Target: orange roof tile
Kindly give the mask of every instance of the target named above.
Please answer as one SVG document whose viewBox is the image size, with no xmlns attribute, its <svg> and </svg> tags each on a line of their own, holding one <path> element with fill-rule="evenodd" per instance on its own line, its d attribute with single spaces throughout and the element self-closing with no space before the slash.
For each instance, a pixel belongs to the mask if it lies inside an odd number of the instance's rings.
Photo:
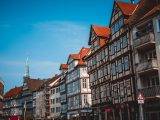
<svg viewBox="0 0 160 120">
<path fill-rule="evenodd" d="M 79 54 L 81 59 L 82 59 L 90 52 L 90 48 L 86 48 L 84 47 L 80 50 Z"/>
<path fill-rule="evenodd" d="M 137 7 L 137 4 L 133 4 L 120 1 L 116 1 L 116 3 L 122 11 L 123 14 L 128 16 L 133 14 L 133 13 Z"/>
<path fill-rule="evenodd" d="M 110 33 L 110 28 L 102 26 L 92 25 L 92 27 L 97 36 L 104 37 L 109 37 Z"/>
<path fill-rule="evenodd" d="M 21 94 L 22 92 L 22 87 L 17 87 L 10 89 L 4 96 L 4 98 L 13 98 Z"/>
<path fill-rule="evenodd" d="M 76 60 L 80 59 L 80 58 L 79 54 L 70 54 L 70 56 L 69 57 Z"/>
<path fill-rule="evenodd" d="M 66 64 L 61 64 L 60 66 L 60 70 L 64 70 L 68 69 L 68 65 Z"/>
<path fill-rule="evenodd" d="M 3 82 L 0 81 L 0 91 L 3 91 L 1 92 L 0 92 L 0 96 L 2 92 L 3 94 L 4 89 L 4 85 Z"/>
<path fill-rule="evenodd" d="M 90 48 L 81 47 L 83 48 L 80 50 L 78 54 L 70 54 L 69 57 L 70 59 L 70 57 L 75 60 L 78 60 L 78 65 L 84 65 L 85 63 L 83 60 L 84 57 L 87 56 L 90 51 Z"/>
</svg>

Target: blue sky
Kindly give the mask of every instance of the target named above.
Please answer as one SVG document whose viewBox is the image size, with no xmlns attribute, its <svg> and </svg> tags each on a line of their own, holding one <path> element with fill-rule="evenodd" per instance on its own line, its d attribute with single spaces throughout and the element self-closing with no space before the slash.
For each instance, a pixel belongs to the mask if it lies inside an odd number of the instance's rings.
<svg viewBox="0 0 160 120">
<path fill-rule="evenodd" d="M 9 90 L 11 87 L 18 86 L 22 84 L 23 80 L 25 61 L 26 58 L 29 57 L 30 71 L 30 76 L 34 78 L 46 78 L 50 77 L 59 72 L 59 64 L 66 62 L 67 58 L 70 53 L 74 53 L 78 51 L 82 46 L 87 46 L 90 24 L 106 25 L 105 26 L 109 23 L 113 1 L 114 0 L 0 0 L 0 75 L 5 83 L 5 90 Z"/>
</svg>

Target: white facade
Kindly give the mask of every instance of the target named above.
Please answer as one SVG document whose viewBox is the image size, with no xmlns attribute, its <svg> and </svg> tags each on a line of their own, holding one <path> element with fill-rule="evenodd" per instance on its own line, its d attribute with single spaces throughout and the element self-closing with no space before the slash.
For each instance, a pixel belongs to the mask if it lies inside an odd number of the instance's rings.
<svg viewBox="0 0 160 120">
<path fill-rule="evenodd" d="M 73 117 L 77 117 L 82 113 L 89 112 L 88 110 L 88 106 L 89 108 L 91 104 L 91 91 L 89 85 L 89 75 L 87 74 L 87 70 L 86 66 L 82 65 L 83 66 L 78 66 L 78 61 L 70 58 L 68 62 L 68 66 L 69 66 L 68 70 L 67 79 L 66 84 L 67 82 L 67 94 L 68 110 L 67 115 L 68 119 L 72 118 Z M 87 109 L 85 109 L 86 107 Z"/>
<path fill-rule="evenodd" d="M 51 89 L 50 90 L 50 118 L 53 120 L 59 117 L 60 115 L 61 104 L 60 101 L 60 94 L 59 81 L 59 77 L 58 79 L 54 81 L 54 82 L 50 84 Z"/>
</svg>

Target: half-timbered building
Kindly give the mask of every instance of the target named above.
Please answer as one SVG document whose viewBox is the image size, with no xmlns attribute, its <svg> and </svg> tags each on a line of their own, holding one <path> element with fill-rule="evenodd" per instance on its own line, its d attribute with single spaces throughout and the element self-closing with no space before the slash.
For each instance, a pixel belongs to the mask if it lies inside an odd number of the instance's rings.
<svg viewBox="0 0 160 120">
<path fill-rule="evenodd" d="M 135 120 L 137 115 L 136 98 L 135 77 L 134 79 L 133 62 L 131 44 L 129 33 L 130 32 L 125 22 L 129 19 L 129 18 L 134 12 L 137 7 L 137 4 L 127 3 L 125 2 L 115 1 L 113 7 L 110 23 L 111 33 L 111 35 L 109 43 L 109 55 L 110 61 L 111 89 L 111 94 L 114 111 L 113 110 L 114 115 L 114 119 L 123 120 Z"/>
<path fill-rule="evenodd" d="M 90 84 L 92 96 L 92 107 L 94 118 L 95 119 L 103 119 L 107 118 L 107 114 L 105 114 L 107 110 L 109 111 L 111 110 L 111 106 L 110 81 L 110 73 L 109 54 L 109 46 L 108 46 L 110 34 L 110 30 L 108 27 L 104 27 L 95 25 L 92 25 L 90 29 L 90 35 L 88 45 L 89 43 L 91 51 L 88 55 L 85 59 L 86 59 L 87 63 L 88 72 L 90 79 Z M 108 117 L 111 117 L 112 115 L 110 116 L 108 113 Z"/>
</svg>

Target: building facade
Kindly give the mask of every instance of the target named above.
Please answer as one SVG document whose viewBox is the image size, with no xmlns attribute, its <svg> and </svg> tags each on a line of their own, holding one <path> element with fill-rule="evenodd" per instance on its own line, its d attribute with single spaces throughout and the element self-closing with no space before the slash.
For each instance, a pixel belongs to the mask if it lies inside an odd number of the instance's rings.
<svg viewBox="0 0 160 120">
<path fill-rule="evenodd" d="M 132 51 L 130 35 L 129 34 L 130 32 L 127 25 L 125 23 L 134 12 L 138 5 L 136 4 L 129 3 L 117 1 L 114 2 L 109 28 L 110 26 L 111 30 L 111 35 L 109 45 L 109 55 L 110 65 L 111 71 L 110 69 L 111 81 L 111 92 L 112 100 L 114 111 L 113 111 L 115 115 L 113 116 L 115 119 L 126 120 L 133 120 L 137 119 L 137 115 L 138 109 L 137 110 L 136 91 L 136 83 L 135 76 L 133 68 L 133 62 Z"/>
<path fill-rule="evenodd" d="M 49 98 L 50 102 L 50 119 L 53 120 L 59 120 L 60 118 L 61 105 L 60 98 L 60 83 L 59 85 L 61 77 L 59 75 L 58 77 L 51 82 L 50 81 L 49 87 L 50 85 L 50 94 Z"/>
<path fill-rule="evenodd" d="M 111 108 L 111 103 L 110 84 L 110 74 L 109 55 L 109 46 L 108 46 L 110 35 L 110 30 L 108 27 L 104 27 L 95 25 L 92 25 L 90 29 L 90 35 L 88 45 L 89 43 L 91 51 L 85 59 L 87 61 L 87 65 L 90 83 L 90 85 L 92 96 L 92 107 L 94 119 L 105 119 L 105 116 L 107 116 L 106 112 L 104 111 L 112 109 Z M 110 115 L 108 113 L 108 119 Z"/>
<path fill-rule="evenodd" d="M 61 74 L 60 87 L 60 95 L 61 109 L 61 117 L 59 117 L 63 120 L 66 120 L 67 118 L 67 88 L 66 83 L 67 75 L 68 65 L 66 64 L 61 64 L 60 67 Z"/>
<path fill-rule="evenodd" d="M 89 76 L 87 73 L 87 69 L 86 64 L 83 59 L 90 51 L 90 49 L 86 48 L 82 48 L 78 54 L 70 54 L 68 58 L 67 65 L 68 63 L 68 70 L 66 83 L 67 85 L 67 105 L 68 103 L 67 118 L 70 119 L 86 119 L 87 116 L 88 118 L 88 113 L 92 111 L 90 110 L 91 100 L 91 91 L 89 85 Z"/>
<path fill-rule="evenodd" d="M 6 119 L 16 118 L 19 119 L 17 118 L 22 119 L 23 117 L 23 108 L 22 99 L 23 101 L 22 96 L 22 87 L 16 87 L 14 88 L 13 88 L 7 92 L 5 93 L 3 101 L 3 118 Z"/>
<path fill-rule="evenodd" d="M 3 102 L 4 88 L 4 83 L 1 79 L 0 77 L 0 119 L 4 118 L 3 117 Z"/>
<path fill-rule="evenodd" d="M 148 0 L 144 0 L 139 3 L 139 5 L 134 13 L 130 18 L 128 22 L 129 25 L 131 29 L 131 33 L 133 45 L 134 53 L 133 52 L 135 69 L 137 84 L 137 96 L 140 92 L 142 94 L 145 100 L 143 105 L 144 119 L 147 120 L 159 120 L 160 118 L 160 73 L 160 43 L 160 1 L 158 0 L 151 0 L 153 1 Z"/>
<path fill-rule="evenodd" d="M 137 7 L 137 4 L 127 3 L 126 2 L 114 1 L 109 28 L 105 27 L 95 26 L 91 26 L 90 38 L 89 39 L 89 44 L 91 47 L 91 53 L 86 59 L 88 63 L 88 72 L 90 76 L 90 81 L 92 92 L 92 101 L 94 105 L 93 107 L 94 111 L 94 119 L 105 120 L 103 119 L 126 120 L 133 120 L 137 119 L 138 113 L 136 97 L 136 84 L 134 71 L 133 64 L 132 51 L 129 28 L 126 24 L 126 20 L 132 15 Z M 110 27 L 110 32 L 109 30 Z"/>
</svg>

